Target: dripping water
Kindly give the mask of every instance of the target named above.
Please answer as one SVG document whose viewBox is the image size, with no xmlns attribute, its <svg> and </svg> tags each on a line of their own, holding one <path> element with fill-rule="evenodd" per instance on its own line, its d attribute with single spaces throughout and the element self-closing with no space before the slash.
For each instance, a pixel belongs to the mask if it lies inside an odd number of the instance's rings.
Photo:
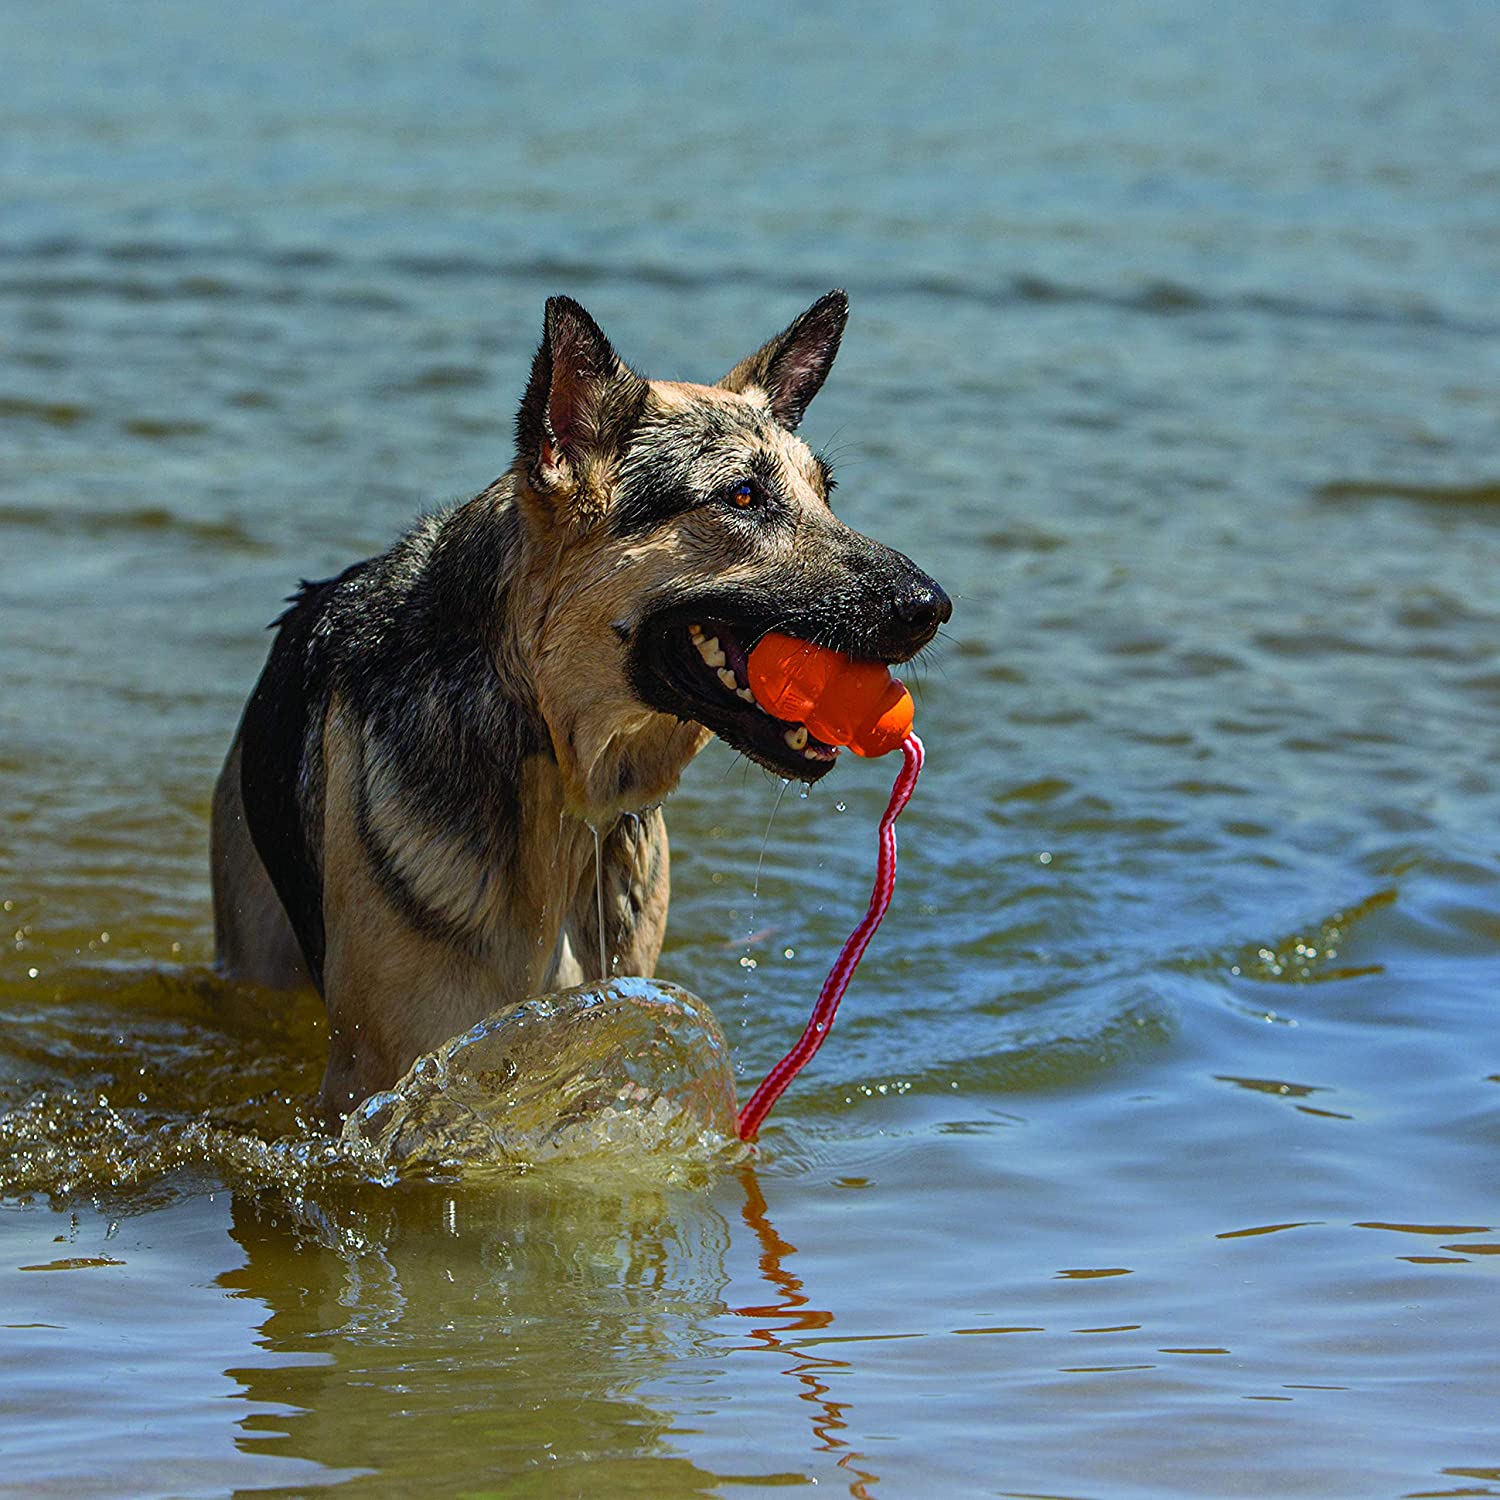
<svg viewBox="0 0 1500 1500">
<path fill-rule="evenodd" d="M 740 967 L 748 974 L 756 968 L 757 964 L 751 951 L 751 944 L 757 930 L 756 923 L 759 884 L 772 828 L 790 784 L 789 780 L 783 778 L 764 830 L 752 885 L 752 899 L 744 954 L 740 961 Z M 740 1024 L 742 1029 L 748 1026 L 748 1009 L 751 997 L 747 987 L 742 993 Z M 743 1071 L 743 1061 L 736 1061 L 736 1071 Z"/>
<path fill-rule="evenodd" d="M 759 882 L 768 845 L 770 833 L 776 817 L 790 784 L 789 779 L 782 779 L 778 793 L 764 831 L 752 887 L 752 907 L 750 932 L 754 932 L 755 903 L 758 898 Z"/>
<path fill-rule="evenodd" d="M 597 931 L 598 941 L 599 979 L 602 984 L 608 982 L 610 976 L 606 953 L 604 917 L 604 892 L 602 868 L 602 848 L 600 834 L 597 826 L 589 824 L 594 840 Z"/>
</svg>

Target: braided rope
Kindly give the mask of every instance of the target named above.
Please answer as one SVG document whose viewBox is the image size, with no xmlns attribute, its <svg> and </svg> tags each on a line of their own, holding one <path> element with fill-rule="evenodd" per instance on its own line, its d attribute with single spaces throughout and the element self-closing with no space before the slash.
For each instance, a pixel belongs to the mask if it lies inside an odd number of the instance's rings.
<svg viewBox="0 0 1500 1500">
<path fill-rule="evenodd" d="M 790 1082 L 814 1056 L 830 1030 L 834 1017 L 854 972 L 889 907 L 894 889 L 897 859 L 895 821 L 909 800 L 925 760 L 925 749 L 918 735 L 910 732 L 902 743 L 903 761 L 879 827 L 876 876 L 869 907 L 844 944 L 825 981 L 802 1036 L 770 1071 L 738 1115 L 738 1133 L 740 1140 L 754 1140 L 760 1126 Z"/>
</svg>

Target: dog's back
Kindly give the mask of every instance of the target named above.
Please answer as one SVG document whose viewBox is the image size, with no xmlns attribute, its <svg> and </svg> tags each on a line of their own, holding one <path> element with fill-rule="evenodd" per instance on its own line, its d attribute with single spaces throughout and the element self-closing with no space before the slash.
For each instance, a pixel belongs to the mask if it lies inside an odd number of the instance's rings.
<svg viewBox="0 0 1500 1500">
<path fill-rule="evenodd" d="M 320 729 L 329 694 L 328 614 L 331 599 L 340 585 L 370 566 L 362 562 L 335 579 L 303 584 L 275 625 L 276 634 L 267 662 L 249 700 L 216 787 L 212 831 L 216 944 L 219 963 L 240 977 L 281 989 L 311 979 L 321 988 L 324 941 L 321 883 L 321 833 L 315 816 L 321 801 Z"/>
</svg>

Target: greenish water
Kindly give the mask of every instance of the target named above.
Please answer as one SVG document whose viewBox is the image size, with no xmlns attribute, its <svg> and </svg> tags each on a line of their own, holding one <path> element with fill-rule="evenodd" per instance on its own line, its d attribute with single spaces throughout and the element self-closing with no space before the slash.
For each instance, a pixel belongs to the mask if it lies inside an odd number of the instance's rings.
<svg viewBox="0 0 1500 1500">
<path fill-rule="evenodd" d="M 893 12 L 828 2 L 778 14 L 714 7 L 106 6 L 0 6 L 0 693 L 0 1493 L 30 1496 L 702 1495 L 801 1487 L 861 1496 L 1380 1496 L 1500 1494 L 1500 1021 L 1500 104 L 1500 17 L 1489 4 L 944 6 Z M 915 556 L 956 598 L 955 620 L 916 682 L 929 767 L 903 822 L 898 896 L 826 1047 L 774 1116 L 754 1165 L 674 1174 L 626 1161 L 492 1182 L 363 1182 L 300 1122 L 321 1069 L 319 1007 L 221 987 L 209 975 L 208 791 L 285 592 L 386 544 L 418 508 L 472 494 L 508 463 L 512 415 L 548 293 L 577 295 L 649 373 L 710 379 L 830 285 L 850 288 L 852 330 L 806 431 L 838 456 L 843 514 Z M 805 801 L 780 789 L 713 747 L 669 805 L 675 889 L 663 974 L 712 1002 L 747 1089 L 793 1036 L 865 896 L 891 763 L 845 765 Z"/>
</svg>

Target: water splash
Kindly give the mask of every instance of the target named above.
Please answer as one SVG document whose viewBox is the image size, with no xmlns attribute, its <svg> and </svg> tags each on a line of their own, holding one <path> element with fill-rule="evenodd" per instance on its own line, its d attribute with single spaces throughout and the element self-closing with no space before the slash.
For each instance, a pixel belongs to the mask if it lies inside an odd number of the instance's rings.
<svg viewBox="0 0 1500 1500">
<path fill-rule="evenodd" d="M 213 1119 L 207 1112 L 195 1118 L 168 1118 L 143 1110 L 113 1106 L 107 1096 L 59 1088 L 44 1090 L 0 1115 L 0 1154 L 8 1160 L 0 1185 L 8 1196 L 44 1195 L 62 1203 L 85 1197 L 138 1210 L 172 1198 L 178 1191 L 226 1184 L 258 1190 L 278 1189 L 294 1199 L 336 1182 L 394 1183 L 396 1175 L 369 1146 L 324 1135 L 313 1128 L 273 1139 Z"/>
<path fill-rule="evenodd" d="M 393 1089 L 373 1096 L 349 1117 L 343 1132 L 344 1143 L 368 1146 L 380 1161 L 393 1169 L 524 1168 L 557 1161 L 628 1157 L 636 1167 L 653 1161 L 671 1176 L 735 1153 L 735 1095 L 727 1045 L 709 1007 L 688 992 L 667 983 L 629 977 L 542 996 L 490 1017 L 418 1059 Z"/>
<path fill-rule="evenodd" d="M 624 1170 L 667 1181 L 695 1180 L 734 1154 L 734 1095 L 726 1047 L 710 1010 L 686 992 L 638 978 L 545 996 L 493 1016 L 419 1061 L 397 1088 L 379 1097 L 378 1128 L 327 1135 L 316 1121 L 316 1093 L 327 1041 L 323 1007 L 311 991 L 289 995 L 227 984 L 205 969 L 141 969 L 106 985 L 87 971 L 68 974 L 61 999 L 13 1013 L 8 1043 L 18 1071 L 0 1087 L 0 1193 L 65 1202 L 86 1198 L 139 1208 L 185 1193 L 225 1186 L 301 1205 L 341 1203 L 350 1191 L 380 1190 L 410 1177 L 451 1175 L 456 1165 L 511 1173 L 543 1161 L 606 1162 L 612 1176 Z M 432 1100 L 435 1079 L 453 1091 L 449 1101 Z M 378 1115 L 368 1103 L 359 1118 L 373 1128 Z M 518 1076 L 505 1084 L 507 1060 Z"/>
</svg>

